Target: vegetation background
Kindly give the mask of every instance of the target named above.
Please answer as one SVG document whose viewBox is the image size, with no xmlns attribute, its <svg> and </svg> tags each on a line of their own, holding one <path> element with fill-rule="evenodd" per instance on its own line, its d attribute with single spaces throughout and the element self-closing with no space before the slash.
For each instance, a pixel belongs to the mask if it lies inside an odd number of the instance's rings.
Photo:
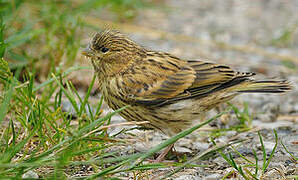
<svg viewBox="0 0 298 180">
<path fill-rule="evenodd" d="M 169 139 L 157 132 L 138 130 L 137 123 L 126 122 L 117 115 L 118 111 L 112 112 L 107 108 L 98 92 L 96 78 L 88 61 L 80 55 L 80 51 L 87 43 L 94 32 L 107 28 L 115 28 L 127 34 L 139 43 L 150 48 L 169 52 L 181 57 L 194 59 L 203 58 L 231 65 L 241 70 L 254 71 L 265 77 L 275 77 L 286 78 L 292 81 L 295 87 L 298 82 L 298 34 L 297 30 L 298 18 L 298 3 L 294 1 L 271 0 L 266 2 L 259 0 L 253 4 L 249 1 L 221 1 L 135 0 L 45 0 L 41 1 L 29 0 L 0 0 L 0 7 L 0 153 L 0 178 L 8 179 L 33 178 L 58 179 L 76 178 L 93 179 L 97 178 L 114 179 L 171 179 L 216 178 L 264 179 L 271 178 L 298 179 L 297 165 L 298 139 L 297 131 L 298 113 L 298 95 L 296 91 L 283 96 L 247 95 L 232 102 L 223 113 L 210 112 L 210 119 Z M 165 147 L 179 139 L 176 150 L 185 152 L 182 156 L 168 157 L 169 161 L 157 164 L 147 161 Z M 194 136 L 185 137 L 200 127 Z M 201 127 L 212 121 L 211 126 L 205 128 Z"/>
</svg>

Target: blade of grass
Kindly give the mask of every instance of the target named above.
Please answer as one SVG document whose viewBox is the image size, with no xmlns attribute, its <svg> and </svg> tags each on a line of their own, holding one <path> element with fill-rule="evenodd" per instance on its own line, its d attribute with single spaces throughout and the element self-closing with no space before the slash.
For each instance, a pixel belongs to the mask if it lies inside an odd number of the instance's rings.
<svg viewBox="0 0 298 180">
<path fill-rule="evenodd" d="M 73 156 L 75 156 L 82 155 L 87 153 L 101 150 L 105 149 L 109 147 L 111 147 L 111 145 L 107 145 L 107 146 L 94 147 L 78 151 L 74 152 L 72 152 Z"/>
<path fill-rule="evenodd" d="M 256 163 L 255 164 L 255 170 L 254 177 L 257 177 L 258 173 L 258 168 L 259 170 L 258 163 L 258 158 L 255 150 L 253 149 L 252 149 Z"/>
<path fill-rule="evenodd" d="M 227 178 L 231 175 L 235 173 L 235 170 L 232 170 L 226 174 L 221 180 L 225 180 Z"/>
<path fill-rule="evenodd" d="M 104 100 L 103 96 L 103 94 L 100 98 L 100 100 L 97 106 L 95 116 L 96 117 L 100 114 L 100 110 L 102 106 L 103 102 L 103 98 Z"/>
<path fill-rule="evenodd" d="M 248 180 L 247 176 L 244 173 L 241 166 L 240 165 L 238 166 L 234 160 L 234 159 L 231 154 L 232 153 L 229 153 L 229 157 L 220 150 L 218 150 L 218 153 L 223 157 L 225 161 L 229 164 L 236 170 L 237 170 L 244 179 Z M 216 144 L 214 140 L 212 139 L 213 144 Z"/>
<path fill-rule="evenodd" d="M 253 162 L 249 160 L 239 152 L 232 146 L 231 147 L 234 151 L 236 154 L 237 154 L 243 159 L 249 163 L 254 164 Z"/>
<path fill-rule="evenodd" d="M 7 49 L 11 49 L 21 45 L 28 41 L 33 37 L 43 33 L 45 32 L 45 29 L 40 29 L 42 28 L 36 29 L 32 29 L 30 26 L 32 25 L 27 25 L 26 27 L 22 29 L 23 30 L 7 38 L 6 43 L 10 44 L 9 45 Z"/>
<path fill-rule="evenodd" d="M 257 180 L 259 179 L 255 176 L 257 175 L 252 174 L 250 171 L 245 168 L 246 169 L 244 169 L 247 174 L 255 180 Z"/>
<path fill-rule="evenodd" d="M 1 163 L 6 163 L 10 161 L 11 161 L 11 160 L 15 154 L 19 152 L 31 138 L 34 134 L 34 133 L 33 131 L 30 135 L 21 141 L 16 145 L 11 147 L 5 152 L 1 155 L 0 160 L 1 158 Z"/>
<path fill-rule="evenodd" d="M 84 109 L 85 111 L 85 106 L 91 93 L 91 91 L 94 85 L 96 79 L 96 75 L 94 74 L 91 82 L 88 89 L 83 101 L 83 102 L 80 107 L 80 110 L 78 116 L 82 116 L 81 115 L 83 111 Z"/>
<path fill-rule="evenodd" d="M 281 143 L 283 147 L 286 151 L 294 160 L 298 161 L 298 157 L 296 157 L 290 152 L 288 150 L 285 145 L 284 145 L 282 141 L 281 142 Z"/>
<path fill-rule="evenodd" d="M 109 173 L 110 172 L 120 167 L 125 164 L 126 164 L 132 160 L 130 159 L 126 160 L 125 160 L 120 163 L 117 164 L 113 166 L 111 166 L 107 168 L 102 171 L 100 171 L 100 172 L 93 175 L 85 179 L 88 179 L 86 180 L 90 179 L 94 179 L 98 177 L 102 176 Z"/>
<path fill-rule="evenodd" d="M 84 67 L 80 66 L 76 66 L 69 68 L 69 69 L 62 73 L 62 78 L 66 77 L 68 75 L 72 72 L 79 70 L 87 69 L 91 69 L 91 67 L 87 66 L 89 67 L 83 66 Z M 55 78 L 53 77 L 48 80 L 42 83 L 34 88 L 33 87 L 33 92 L 34 92 L 42 88 L 55 81 Z"/>
<path fill-rule="evenodd" d="M 262 137 L 260 133 L 260 131 L 258 131 L 258 134 L 261 145 L 262 150 L 263 154 L 263 162 L 262 171 L 264 174 L 266 163 L 266 157 L 267 157 L 265 148 Z"/>
<path fill-rule="evenodd" d="M 67 91 L 64 87 L 53 73 L 52 74 L 52 75 L 57 84 L 59 85 L 65 95 L 68 99 L 72 105 L 76 112 L 77 114 L 79 111 L 79 110 L 76 100 L 74 99 L 74 95 L 72 94 L 68 83 L 66 82 L 67 87 Z"/>
<path fill-rule="evenodd" d="M 232 167 L 234 167 L 244 178 L 245 179 L 249 180 L 248 179 L 246 175 L 245 175 L 243 171 L 241 166 L 240 165 L 238 166 L 234 160 L 234 159 L 231 153 L 229 153 L 229 160 L 230 158 L 232 165 L 231 163 Z"/>
<path fill-rule="evenodd" d="M 14 88 L 16 84 L 17 83 L 13 80 L 11 84 L 9 86 L 5 93 L 4 99 L 1 104 L 0 109 L 0 124 L 1 124 L 6 115 L 7 112 L 9 107 L 10 102 L 13 96 Z"/>
<path fill-rule="evenodd" d="M 263 169 L 263 174 L 264 172 L 267 168 L 269 165 L 274 154 L 278 144 L 278 136 L 276 131 L 274 128 L 273 133 L 274 131 L 275 141 L 275 145 L 272 150 L 272 152 L 271 152 L 269 157 L 265 164 L 265 169 Z"/>
<path fill-rule="evenodd" d="M 3 21 L 3 16 L 1 12 L 0 13 L 0 58 L 2 59 L 6 50 L 7 45 L 4 40 L 4 33 L 5 25 Z"/>
<path fill-rule="evenodd" d="M 115 163 L 118 162 L 130 159 L 132 160 L 140 157 L 143 153 L 138 153 L 134 154 L 125 156 L 120 156 L 113 158 L 99 159 L 100 163 L 103 164 Z M 96 159 L 98 159 L 97 157 Z"/>
<path fill-rule="evenodd" d="M 13 94 L 15 87 L 17 84 L 17 79 L 19 76 L 21 70 L 19 69 L 16 70 L 15 77 L 17 78 L 8 77 L 7 82 L 9 85 L 5 93 L 4 99 L 1 104 L 0 109 L 0 124 L 1 124 L 8 110 L 10 102 L 13 96 Z M 5 63 L 3 58 L 1 58 L 1 65 L 4 64 Z M 3 63 L 2 62 L 3 60 Z M 6 64 L 7 66 L 7 63 Z"/>
</svg>

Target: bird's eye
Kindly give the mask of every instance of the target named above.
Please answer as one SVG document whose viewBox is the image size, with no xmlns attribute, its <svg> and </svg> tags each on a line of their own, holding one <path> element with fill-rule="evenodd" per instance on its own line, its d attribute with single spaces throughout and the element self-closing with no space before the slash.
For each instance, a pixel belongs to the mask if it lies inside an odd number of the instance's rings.
<svg viewBox="0 0 298 180">
<path fill-rule="evenodd" d="M 109 49 L 109 48 L 102 47 L 101 50 L 101 52 L 105 53 L 110 50 Z"/>
</svg>

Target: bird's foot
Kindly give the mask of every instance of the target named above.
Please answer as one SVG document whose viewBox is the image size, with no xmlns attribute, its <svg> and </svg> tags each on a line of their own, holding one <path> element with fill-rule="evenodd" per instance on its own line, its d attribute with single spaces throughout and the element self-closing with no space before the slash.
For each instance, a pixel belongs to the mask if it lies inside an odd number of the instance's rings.
<svg viewBox="0 0 298 180">
<path fill-rule="evenodd" d="M 167 145 L 166 149 L 164 149 L 160 155 L 154 160 L 150 160 L 150 162 L 155 163 L 159 163 L 164 161 L 165 159 L 165 158 L 170 151 L 172 151 L 172 150 L 174 146 L 174 144 L 172 144 L 168 146 Z"/>
</svg>

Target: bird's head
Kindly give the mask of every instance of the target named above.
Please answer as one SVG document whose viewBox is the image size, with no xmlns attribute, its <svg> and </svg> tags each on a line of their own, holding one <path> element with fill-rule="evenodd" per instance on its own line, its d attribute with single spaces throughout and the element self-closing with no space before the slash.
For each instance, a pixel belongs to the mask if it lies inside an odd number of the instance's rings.
<svg viewBox="0 0 298 180">
<path fill-rule="evenodd" d="M 141 58 L 144 53 L 144 49 L 128 38 L 126 36 L 115 30 L 106 30 L 95 34 L 91 41 L 87 46 L 81 53 L 90 59 L 91 59 L 93 65 L 97 73 L 103 76 L 112 76 L 121 72 L 128 68 L 131 63 Z"/>
</svg>

